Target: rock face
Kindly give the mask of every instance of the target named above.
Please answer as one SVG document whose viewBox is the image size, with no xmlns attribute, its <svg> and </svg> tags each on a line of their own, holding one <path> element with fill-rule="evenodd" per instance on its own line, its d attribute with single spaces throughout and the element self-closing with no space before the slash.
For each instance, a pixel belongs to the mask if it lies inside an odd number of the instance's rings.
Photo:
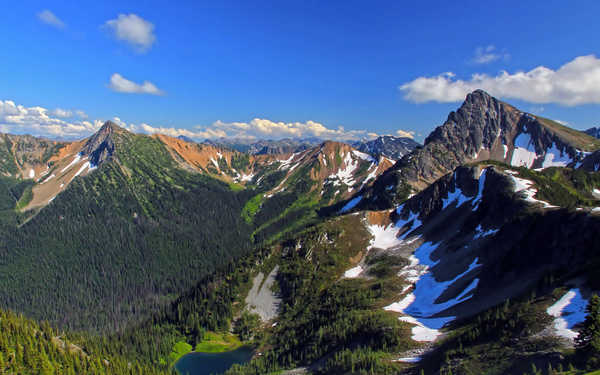
<svg viewBox="0 0 600 375">
<path fill-rule="evenodd" d="M 124 132 L 124 130 L 111 121 L 106 121 L 99 131 L 90 137 L 82 149 L 81 152 L 83 156 L 88 156 L 89 162 L 96 166 L 98 166 L 103 162 L 111 159 L 115 150 L 115 139 L 114 135 L 120 133 Z"/>
<path fill-rule="evenodd" d="M 384 156 L 391 159 L 397 160 L 401 158 L 405 155 L 413 151 L 417 147 L 421 145 L 413 140 L 413 139 L 405 137 L 382 136 L 370 141 L 365 141 L 355 142 L 352 146 L 362 152 L 368 153 L 375 157 Z"/>
<path fill-rule="evenodd" d="M 584 132 L 589 135 L 596 138 L 600 138 L 600 127 L 593 127 L 591 128 L 584 131 Z"/>
<path fill-rule="evenodd" d="M 586 134 L 564 126 L 553 121 L 522 112 L 514 107 L 495 98 L 480 89 L 468 95 L 461 107 L 455 112 L 451 112 L 444 124 L 438 127 L 426 138 L 424 146 L 403 157 L 396 165 L 381 176 L 367 195 L 371 197 L 362 204 L 369 202 L 376 208 L 389 207 L 392 203 L 406 198 L 410 191 L 420 191 L 448 172 L 461 165 L 478 161 L 493 160 L 516 166 L 524 166 L 530 168 L 539 168 L 555 166 L 579 165 L 585 155 L 583 151 L 592 151 L 600 149 L 600 141 Z"/>
</svg>

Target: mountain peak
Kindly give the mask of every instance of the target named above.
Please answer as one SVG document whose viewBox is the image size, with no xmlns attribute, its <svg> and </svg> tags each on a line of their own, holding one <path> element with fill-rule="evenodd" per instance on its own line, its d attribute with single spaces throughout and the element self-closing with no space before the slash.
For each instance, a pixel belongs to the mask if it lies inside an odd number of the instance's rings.
<svg viewBox="0 0 600 375">
<path fill-rule="evenodd" d="M 105 122 L 99 130 L 88 139 L 81 151 L 82 154 L 88 156 L 90 161 L 94 165 L 98 165 L 111 158 L 115 149 L 115 144 L 114 135 L 125 133 L 128 131 L 115 123 L 109 120 Z"/>
<path fill-rule="evenodd" d="M 125 132 L 126 130 L 114 122 L 110 120 L 107 120 L 102 126 L 99 130 L 98 133 L 104 133 L 121 132 Z"/>
</svg>

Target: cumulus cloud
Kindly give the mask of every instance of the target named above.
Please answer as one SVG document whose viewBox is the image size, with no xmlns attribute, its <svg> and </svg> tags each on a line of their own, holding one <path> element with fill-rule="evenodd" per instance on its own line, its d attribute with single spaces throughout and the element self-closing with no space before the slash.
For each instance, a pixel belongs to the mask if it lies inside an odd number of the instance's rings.
<svg viewBox="0 0 600 375">
<path fill-rule="evenodd" d="M 342 141 L 375 138 L 378 134 L 361 130 L 346 130 L 342 127 L 331 129 L 320 123 L 314 121 L 298 122 L 276 122 L 266 119 L 256 118 L 248 122 L 229 122 L 217 121 L 209 126 L 198 126 L 193 129 L 154 126 L 144 123 L 137 125 L 127 124 L 113 120 L 118 124 L 132 131 L 154 134 L 158 133 L 175 137 L 184 136 L 198 140 L 222 138 L 232 138 L 248 140 L 264 139 L 301 138 L 315 137 L 323 139 Z"/>
<path fill-rule="evenodd" d="M 38 19 L 42 22 L 53 27 L 60 29 L 64 29 L 66 26 L 64 22 L 57 17 L 54 13 L 49 10 L 43 10 L 37 14 Z"/>
<path fill-rule="evenodd" d="M 411 131 L 397 130 L 396 133 L 397 136 L 401 137 L 410 138 L 414 138 L 415 132 L 413 131 Z"/>
<path fill-rule="evenodd" d="M 495 76 L 484 74 L 473 74 L 469 80 L 456 79 L 454 74 L 450 72 L 431 77 L 421 77 L 400 86 L 399 90 L 404 93 L 404 99 L 418 103 L 429 102 L 455 102 L 464 100 L 466 94 L 477 89 L 484 89 L 492 95 L 504 98 L 518 99 L 533 103 L 556 103 L 568 106 L 574 106 L 584 104 L 600 104 L 600 60 L 593 55 L 579 56 L 554 70 L 543 66 L 539 66 L 529 71 L 518 71 L 513 74 L 503 71 Z"/>
<path fill-rule="evenodd" d="M 73 111 L 64 109 L 58 108 L 53 111 L 52 112 L 53 115 L 57 117 L 64 118 L 68 118 L 73 116 Z"/>
<path fill-rule="evenodd" d="M 150 49 L 156 39 L 154 32 L 155 25 L 135 14 L 119 14 L 116 19 L 108 20 L 104 25 L 117 40 L 123 41 L 129 44 L 138 52 L 145 52 Z"/>
<path fill-rule="evenodd" d="M 110 78 L 110 82 L 108 86 L 110 88 L 114 91 L 124 93 L 146 94 L 157 95 L 162 95 L 165 93 L 159 89 L 152 83 L 148 81 L 144 81 L 142 84 L 138 84 L 125 78 L 118 73 L 114 73 Z"/>
<path fill-rule="evenodd" d="M 29 107 L 18 105 L 9 100 L 0 100 L 0 126 L 3 132 L 8 132 L 18 134 L 30 134 L 39 136 L 54 137 L 77 137 L 89 134 L 97 130 L 103 124 L 99 121 L 66 121 L 62 116 L 58 116 L 57 113 L 64 115 L 69 111 L 58 109 L 51 111 L 45 108 L 37 106 Z"/>
<path fill-rule="evenodd" d="M 376 137 L 377 133 L 369 132 L 362 130 L 347 130 L 342 126 L 335 128 L 329 128 L 322 124 L 311 120 L 304 122 L 277 122 L 266 119 L 256 118 L 248 122 L 227 122 L 217 121 L 209 127 L 200 128 L 204 130 L 223 131 L 228 137 L 245 138 L 249 139 L 258 138 L 268 138 L 272 139 L 291 138 L 303 138 L 314 137 L 333 140 L 345 141 Z"/>
<path fill-rule="evenodd" d="M 489 45 L 484 47 L 478 47 L 476 48 L 472 62 L 476 64 L 487 64 L 497 60 L 502 59 L 506 60 L 511 56 L 507 53 L 498 51 L 494 45 Z"/>
<path fill-rule="evenodd" d="M 208 126 L 197 126 L 190 129 L 152 125 L 145 123 L 136 124 L 123 121 L 118 116 L 110 119 L 120 126 L 130 131 L 138 133 L 154 134 L 158 133 L 176 137 L 182 135 L 197 140 L 224 138 L 235 138 L 248 140 L 263 139 L 300 138 L 317 137 L 323 139 L 342 141 L 350 141 L 362 139 L 371 139 L 377 137 L 377 133 L 360 130 L 347 130 L 342 127 L 334 128 L 329 128 L 322 124 L 314 121 L 298 122 L 276 122 L 266 119 L 256 118 L 248 122 L 229 122 L 217 121 Z M 79 112 L 86 114 L 81 111 L 60 109 L 50 110 L 39 106 L 29 107 L 18 105 L 9 100 L 0 101 L 0 131 L 16 134 L 29 134 L 54 138 L 79 139 L 88 136 L 99 129 L 105 121 L 101 120 L 86 120 Z M 412 136 L 412 132 L 407 132 L 404 136 Z M 401 130 L 397 134 L 403 134 Z"/>
<path fill-rule="evenodd" d="M 192 130 L 183 128 L 165 127 L 155 127 L 146 123 L 142 123 L 139 125 L 130 125 L 125 127 L 132 131 L 153 134 L 164 134 L 173 137 L 184 136 L 199 140 L 227 137 L 225 132 L 218 129 Z"/>
</svg>

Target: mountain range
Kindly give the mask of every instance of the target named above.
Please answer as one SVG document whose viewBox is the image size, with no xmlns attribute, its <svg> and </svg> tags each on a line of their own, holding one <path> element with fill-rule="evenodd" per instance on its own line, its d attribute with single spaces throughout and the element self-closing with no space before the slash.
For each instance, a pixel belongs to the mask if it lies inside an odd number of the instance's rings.
<svg viewBox="0 0 600 375">
<path fill-rule="evenodd" d="M 600 141 L 592 131 L 580 132 L 556 122 L 525 112 L 478 89 L 419 145 L 411 139 L 387 136 L 351 144 L 320 140 L 243 142 L 222 140 L 200 143 L 181 137 L 134 134 L 109 121 L 88 138 L 71 143 L 26 136 L 0 134 L 0 307 L 22 313 L 36 322 L 6 312 L 14 344 L 4 345 L 17 371 L 26 372 L 32 365 L 17 355 L 20 348 L 36 338 L 51 356 L 50 365 L 77 372 L 73 360 L 90 364 L 77 373 L 122 373 L 126 371 L 168 373 L 177 359 L 192 347 L 229 347 L 240 341 L 253 346 L 257 354 L 247 363 L 231 367 L 229 374 L 303 373 L 330 374 L 376 373 L 381 374 L 521 374 L 536 368 L 591 367 L 595 357 L 584 350 L 572 351 L 573 340 L 585 319 L 588 302 L 600 288 L 600 171 Z"/>
</svg>

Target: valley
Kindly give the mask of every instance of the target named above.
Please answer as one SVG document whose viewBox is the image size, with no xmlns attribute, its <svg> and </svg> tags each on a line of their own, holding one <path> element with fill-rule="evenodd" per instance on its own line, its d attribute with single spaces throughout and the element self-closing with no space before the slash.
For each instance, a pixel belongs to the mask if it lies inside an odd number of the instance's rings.
<svg viewBox="0 0 600 375">
<path fill-rule="evenodd" d="M 11 337 L 0 337 L 0 369 L 19 373 L 35 367 L 36 374 L 51 365 L 53 373 L 164 374 L 198 369 L 191 358 L 228 364 L 214 369 L 227 374 L 520 374 L 551 367 L 558 374 L 579 374 L 600 362 L 591 344 L 574 341 L 590 324 L 588 310 L 600 288 L 600 204 L 599 139 L 516 108 L 478 89 L 420 144 L 389 136 L 358 144 L 331 141 L 266 143 L 243 149 L 239 143 L 214 142 L 198 143 L 182 137 L 136 134 L 108 120 L 93 136 L 73 142 L 58 142 L 27 136 L 2 135 L 0 173 L 0 303 Z M 24 358 L 31 345 L 37 345 L 35 358 Z"/>
</svg>

